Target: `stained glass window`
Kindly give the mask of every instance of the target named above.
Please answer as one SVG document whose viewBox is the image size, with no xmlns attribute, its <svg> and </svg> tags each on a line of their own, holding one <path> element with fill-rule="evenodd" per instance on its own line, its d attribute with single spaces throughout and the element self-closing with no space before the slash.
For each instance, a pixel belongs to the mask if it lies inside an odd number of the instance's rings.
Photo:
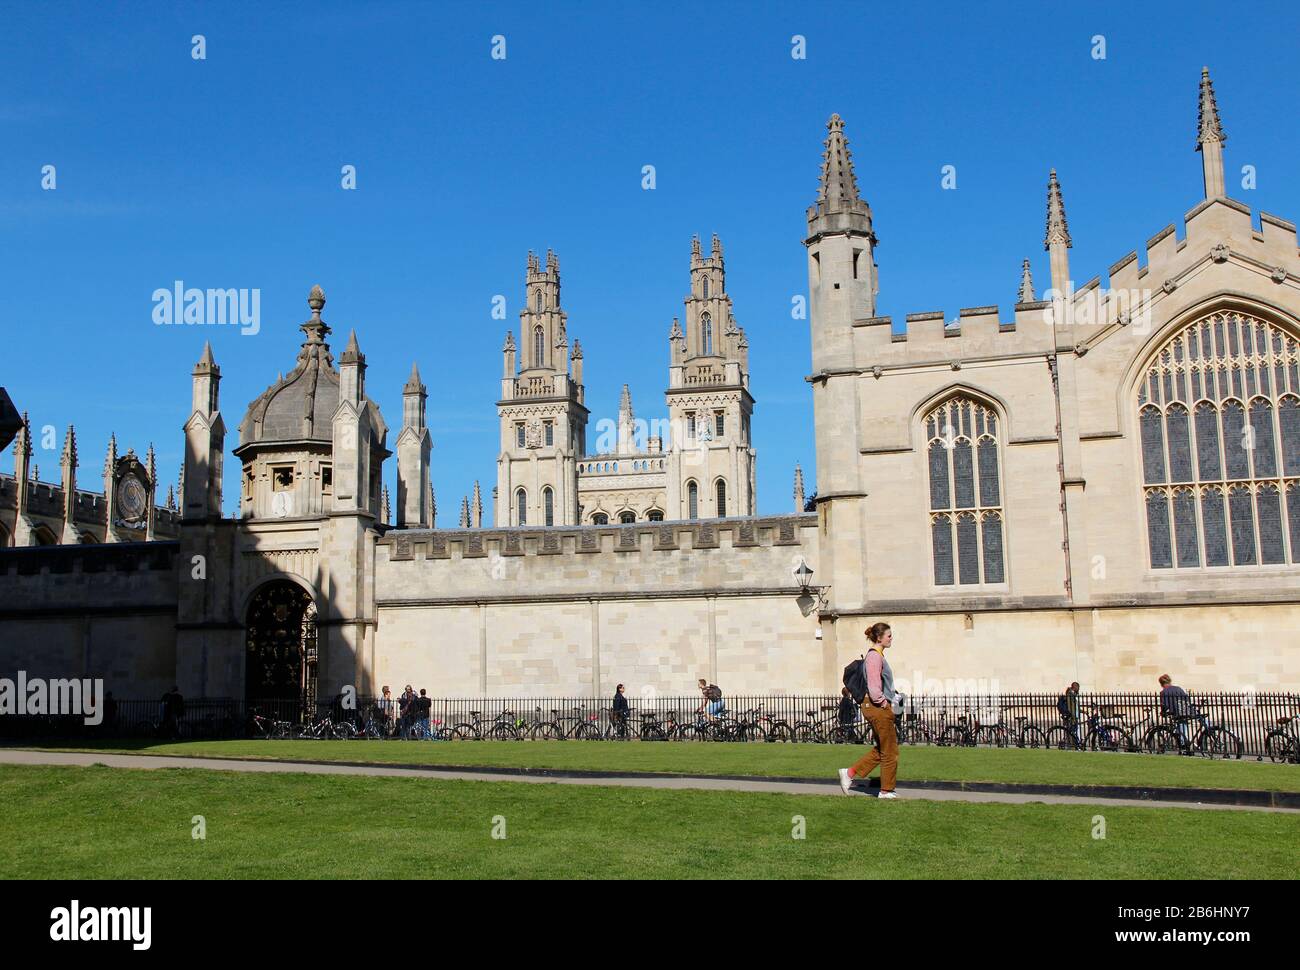
<svg viewBox="0 0 1300 970">
<path fill-rule="evenodd" d="M 1148 545 L 1151 568 L 1181 568 L 1300 564 L 1300 356 L 1296 339 L 1272 323 L 1238 311 L 1223 310 L 1183 328 L 1154 353 L 1137 391 L 1137 423 L 1146 505 Z"/>
<path fill-rule="evenodd" d="M 1006 579 L 997 412 L 981 402 L 958 395 L 931 411 L 924 419 L 927 445 L 934 578 L 936 586 L 1003 584 Z"/>
</svg>

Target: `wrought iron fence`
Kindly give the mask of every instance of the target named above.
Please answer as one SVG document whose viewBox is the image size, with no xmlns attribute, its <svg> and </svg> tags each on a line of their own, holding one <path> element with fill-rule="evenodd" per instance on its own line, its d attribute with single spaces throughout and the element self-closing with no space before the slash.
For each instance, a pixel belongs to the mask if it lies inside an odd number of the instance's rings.
<svg viewBox="0 0 1300 970">
<path fill-rule="evenodd" d="M 81 715 L 0 715 L 0 739 L 173 738 L 196 740 L 264 736 L 267 724 L 305 725 L 327 717 L 361 736 L 369 724 L 372 735 L 403 736 L 422 719 L 394 699 L 386 710 L 373 697 L 337 698 L 310 706 L 297 699 L 247 701 L 227 698 L 186 699 L 182 716 L 169 721 L 162 700 L 108 701 L 100 725 L 87 725 Z M 556 697 L 429 698 L 429 727 L 432 735 L 448 736 L 461 727 L 461 736 L 532 737 L 657 737 L 670 731 L 642 733 L 642 725 L 696 724 L 700 696 L 629 696 L 630 715 L 625 722 L 612 718 L 612 698 Z M 900 722 L 905 741 L 938 740 L 958 725 L 973 734 L 978 727 L 1000 726 L 1013 746 L 1023 724 L 1046 732 L 1063 724 L 1056 693 L 926 696 L 908 697 Z M 824 740 L 839 722 L 839 697 L 831 695 L 739 695 L 725 698 L 727 717 L 734 723 L 756 723 L 764 729 L 750 736 L 775 734 L 785 740 Z M 1266 755 L 1265 738 L 1286 717 L 1300 717 L 1300 693 L 1189 692 L 1192 709 L 1239 737 L 1245 757 Z M 1081 739 L 1093 714 L 1104 723 L 1121 726 L 1137 747 L 1150 729 L 1167 724 L 1155 693 L 1080 693 Z"/>
</svg>

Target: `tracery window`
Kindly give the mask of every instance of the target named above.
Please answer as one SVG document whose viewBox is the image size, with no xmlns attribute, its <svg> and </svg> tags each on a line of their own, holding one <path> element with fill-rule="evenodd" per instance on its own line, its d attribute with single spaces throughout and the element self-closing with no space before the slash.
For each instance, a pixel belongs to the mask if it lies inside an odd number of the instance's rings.
<svg viewBox="0 0 1300 970">
<path fill-rule="evenodd" d="M 1152 358 L 1137 390 L 1137 406 L 1149 563 L 1155 569 L 1300 564 L 1300 357 L 1296 338 L 1278 326 L 1237 310 L 1222 310 L 1194 322 L 1173 335 Z"/>
<path fill-rule="evenodd" d="M 545 338 L 543 326 L 539 325 L 534 328 L 533 363 L 535 367 L 545 367 Z"/>
<path fill-rule="evenodd" d="M 554 525 L 554 498 L 553 491 L 548 485 L 543 490 L 544 525 L 549 527 Z"/>
<path fill-rule="evenodd" d="M 726 517 L 727 513 L 727 489 L 725 480 L 719 478 L 715 484 L 716 510 L 717 517 Z"/>
<path fill-rule="evenodd" d="M 521 488 L 516 491 L 516 510 L 517 518 L 516 525 L 523 526 L 527 524 L 527 494 L 525 489 Z"/>
<path fill-rule="evenodd" d="M 952 397 L 925 416 L 934 580 L 936 586 L 998 584 L 1006 582 L 998 416 L 991 407 L 965 396 Z"/>
<path fill-rule="evenodd" d="M 701 322 L 701 353 L 706 356 L 711 356 L 713 352 L 713 334 L 710 314 L 706 312 L 702 315 Z"/>
<path fill-rule="evenodd" d="M 688 506 L 688 519 L 696 519 L 699 517 L 698 502 L 698 486 L 696 482 L 692 480 L 687 484 Z"/>
</svg>

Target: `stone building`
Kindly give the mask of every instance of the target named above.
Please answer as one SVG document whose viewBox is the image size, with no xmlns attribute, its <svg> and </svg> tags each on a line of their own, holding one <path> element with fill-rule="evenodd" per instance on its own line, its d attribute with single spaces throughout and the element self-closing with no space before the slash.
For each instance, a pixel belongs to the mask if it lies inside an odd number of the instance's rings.
<svg viewBox="0 0 1300 970">
<path fill-rule="evenodd" d="M 221 471 L 226 444 L 217 365 L 208 349 L 194 369 L 178 539 L 0 551 L 0 659 L 4 666 L 57 676 L 104 676 L 118 697 L 154 696 L 175 681 L 187 695 L 305 699 L 410 682 L 443 696 L 607 695 L 616 683 L 687 695 L 701 675 L 736 693 L 835 691 L 843 665 L 862 650 L 862 628 L 882 617 L 895 626 L 894 669 L 915 691 L 975 680 L 1003 690 L 1054 690 L 1076 678 L 1088 689 L 1151 689 L 1158 672 L 1200 689 L 1294 689 L 1300 678 L 1300 348 L 1300 258 L 1295 225 L 1226 197 L 1224 133 L 1207 71 L 1199 89 L 1202 196 L 1185 216 L 1081 286 L 1072 282 L 1065 185 L 1049 174 L 1045 241 L 1051 283 L 1040 299 L 1025 262 L 1013 308 L 968 307 L 951 326 L 940 312 L 908 313 L 901 326 L 877 314 L 876 226 L 858 183 L 841 117 L 830 117 L 816 196 L 806 218 L 816 473 L 814 512 L 805 514 L 802 471 L 796 474 L 794 515 L 754 516 L 747 345 L 725 293 L 721 245 L 693 251 L 685 327 L 671 330 L 668 434 L 639 436 L 626 392 L 610 450 L 588 448 L 581 348 L 568 340 L 556 256 L 529 257 L 520 341 L 505 342 L 495 523 L 483 529 L 481 495 L 461 503 L 461 529 L 435 528 L 424 388 L 415 369 L 402 391 L 402 426 L 397 435 L 397 527 L 388 527 L 381 477 L 389 429 L 365 386 L 365 360 L 354 333 L 335 366 L 317 287 L 295 367 L 247 407 L 234 453 L 244 469 L 238 516 L 222 516 Z"/>
</svg>

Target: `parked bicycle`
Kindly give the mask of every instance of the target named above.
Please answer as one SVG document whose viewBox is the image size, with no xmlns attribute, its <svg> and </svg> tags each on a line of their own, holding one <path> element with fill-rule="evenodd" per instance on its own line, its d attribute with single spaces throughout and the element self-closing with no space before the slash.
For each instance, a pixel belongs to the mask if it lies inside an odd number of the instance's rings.
<svg viewBox="0 0 1300 970">
<path fill-rule="evenodd" d="M 1192 714 L 1164 715 L 1165 723 L 1158 723 L 1148 731 L 1141 742 L 1141 748 L 1149 753 L 1162 754 L 1175 752 L 1186 755 L 1198 755 L 1211 759 L 1241 759 L 1244 747 L 1240 738 L 1224 726 L 1213 723 L 1208 715 L 1197 713 Z"/>
<path fill-rule="evenodd" d="M 1300 718 L 1293 716 L 1285 716 L 1277 718 L 1278 727 L 1269 731 L 1264 740 L 1264 749 L 1267 756 L 1273 763 L 1300 763 Z"/>
</svg>

